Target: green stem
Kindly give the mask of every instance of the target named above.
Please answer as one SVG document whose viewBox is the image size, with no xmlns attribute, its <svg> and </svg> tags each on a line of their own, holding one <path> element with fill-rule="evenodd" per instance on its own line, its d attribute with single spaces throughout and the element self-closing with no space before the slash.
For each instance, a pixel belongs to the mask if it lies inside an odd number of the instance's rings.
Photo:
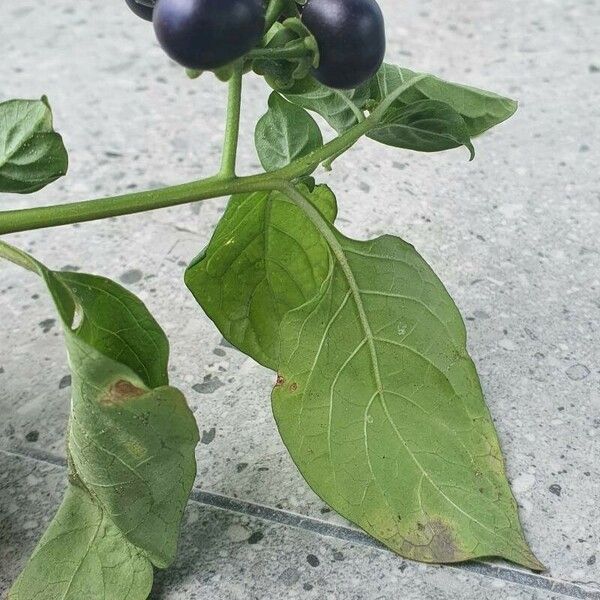
<svg viewBox="0 0 600 600">
<path fill-rule="evenodd" d="M 0 211 L 0 235 L 30 230 L 96 220 L 159 209 L 239 193 L 247 193 L 281 188 L 281 185 L 312 172 L 319 164 L 346 151 L 360 138 L 376 126 L 392 103 L 410 86 L 425 76 L 420 76 L 410 80 L 386 97 L 372 113 L 362 121 L 331 141 L 287 166 L 272 172 L 244 177 L 225 177 L 217 176 L 202 180 L 159 189 L 112 197 L 89 200 L 74 203 L 7 211 Z"/>
<path fill-rule="evenodd" d="M 96 220 L 170 207 L 238 193 L 245 193 L 273 189 L 282 179 L 289 180 L 306 175 L 332 154 L 337 153 L 353 144 L 362 133 L 355 137 L 354 128 L 343 135 L 282 169 L 268 173 L 246 177 L 228 178 L 217 176 L 206 179 L 163 188 L 116 196 L 63 204 L 0 212 L 0 235 L 42 228 Z"/>
<path fill-rule="evenodd" d="M 269 30 L 278 19 L 284 10 L 289 4 L 289 0 L 271 0 L 267 9 L 265 17 L 265 32 L 268 32 Z"/>
<path fill-rule="evenodd" d="M 308 49 L 303 40 L 299 40 L 299 41 L 281 48 L 256 48 L 253 50 L 246 56 L 251 59 L 289 59 L 302 58 L 311 55 L 311 51 Z"/>
<path fill-rule="evenodd" d="M 259 191 L 268 188 L 267 181 L 249 178 L 230 179 L 213 177 L 208 179 L 155 190 L 146 191 L 118 196 L 51 206 L 0 212 L 0 235 L 4 234 L 102 219 L 169 207 L 237 193 Z"/>
<path fill-rule="evenodd" d="M 231 178 L 235 177 L 235 172 L 240 122 L 241 99 L 242 91 L 243 65 L 242 61 L 238 61 L 234 67 L 233 73 L 229 81 L 227 112 L 225 132 L 221 165 L 219 176 L 223 178 Z"/>
</svg>

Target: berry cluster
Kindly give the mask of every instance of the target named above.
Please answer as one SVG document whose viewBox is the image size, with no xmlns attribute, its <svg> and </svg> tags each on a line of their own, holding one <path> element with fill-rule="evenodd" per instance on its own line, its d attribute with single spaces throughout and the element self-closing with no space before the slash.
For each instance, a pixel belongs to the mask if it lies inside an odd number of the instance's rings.
<svg viewBox="0 0 600 600">
<path fill-rule="evenodd" d="M 125 0 L 136 15 L 153 22 L 156 35 L 163 49 L 175 61 L 185 67 L 198 70 L 215 70 L 243 57 L 261 42 L 265 27 L 265 8 L 262 0 Z M 385 51 L 385 30 L 382 12 L 375 0 L 309 0 L 297 8 L 302 22 L 315 38 L 320 52 L 319 66 L 313 70 L 314 77 L 323 84 L 335 88 L 354 88 L 369 79 L 381 65 Z"/>
</svg>

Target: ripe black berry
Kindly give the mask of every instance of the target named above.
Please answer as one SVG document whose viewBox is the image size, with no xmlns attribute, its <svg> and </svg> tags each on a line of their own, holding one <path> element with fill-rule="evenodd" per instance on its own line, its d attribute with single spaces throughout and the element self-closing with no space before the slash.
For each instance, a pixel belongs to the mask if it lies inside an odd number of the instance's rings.
<svg viewBox="0 0 600 600">
<path fill-rule="evenodd" d="M 320 65 L 313 73 L 316 79 L 328 87 L 346 89 L 355 88 L 375 74 L 383 60 L 385 52 L 385 26 L 381 9 L 375 0 L 308 0 L 302 11 L 302 21 L 315 37 L 320 51 Z"/>
<path fill-rule="evenodd" d="M 165 51 L 173 60 L 188 68 L 202 70 L 212 70 L 223 66 L 243 56 L 257 44 L 263 34 L 264 22 L 264 9 L 262 0 L 158 0 L 154 10 L 153 23 L 158 40 Z"/>
<path fill-rule="evenodd" d="M 129 8 L 139 17 L 143 19 L 148 21 L 152 21 L 153 11 L 153 6 L 154 5 L 150 6 L 148 1 L 148 5 L 140 3 L 135 0 L 125 0 Z"/>
</svg>

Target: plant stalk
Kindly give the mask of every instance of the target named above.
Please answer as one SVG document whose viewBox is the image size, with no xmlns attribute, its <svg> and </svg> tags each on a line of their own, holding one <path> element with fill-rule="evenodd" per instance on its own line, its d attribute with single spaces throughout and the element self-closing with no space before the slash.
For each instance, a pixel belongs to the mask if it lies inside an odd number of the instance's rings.
<svg viewBox="0 0 600 600">
<path fill-rule="evenodd" d="M 0 211 L 0 235 L 24 231 L 103 219 L 170 207 L 234 194 L 281 189 L 281 185 L 310 173 L 321 163 L 344 152 L 352 146 L 364 135 L 376 126 L 392 103 L 411 85 L 412 85 L 425 75 L 411 79 L 384 99 L 371 114 L 362 121 L 321 147 L 280 169 L 267 173 L 242 177 L 224 177 L 219 175 L 206 179 L 158 189 L 117 196 L 70 203 L 16 210 Z"/>
<path fill-rule="evenodd" d="M 235 64 L 233 73 L 229 81 L 227 110 L 225 132 L 223 147 L 221 166 L 219 173 L 220 178 L 234 178 L 235 174 L 238 142 L 239 137 L 243 71 L 243 64 L 241 60 Z"/>
<path fill-rule="evenodd" d="M 278 19 L 281 14 L 285 8 L 289 5 L 289 0 L 271 0 L 267 9 L 265 17 L 265 32 L 268 32 L 269 30 Z"/>
<path fill-rule="evenodd" d="M 163 208 L 220 197 L 236 193 L 260 191 L 267 188 L 265 181 L 248 178 L 228 178 L 212 177 L 200 181 L 187 183 L 160 189 L 98 199 L 51 206 L 0 212 L 0 235 L 10 233 L 91 221 Z"/>
</svg>

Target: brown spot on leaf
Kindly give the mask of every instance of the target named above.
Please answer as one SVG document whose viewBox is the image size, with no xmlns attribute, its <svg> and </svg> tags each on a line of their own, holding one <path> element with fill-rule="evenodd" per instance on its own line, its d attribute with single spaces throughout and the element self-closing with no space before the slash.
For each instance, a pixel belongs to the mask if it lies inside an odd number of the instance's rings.
<svg viewBox="0 0 600 600">
<path fill-rule="evenodd" d="M 282 386 L 284 384 L 285 380 L 279 373 L 277 376 L 276 384 L 274 385 L 278 386 Z"/>
<path fill-rule="evenodd" d="M 458 543 L 457 538 L 452 528 L 440 517 L 435 516 L 416 522 L 407 532 L 402 533 L 401 554 L 413 559 L 426 562 L 441 563 L 449 563 L 461 561 L 465 559 L 464 553 Z"/>
<path fill-rule="evenodd" d="M 291 384 L 290 385 L 290 390 L 291 392 L 295 392 L 297 390 L 298 386 L 298 384 L 294 382 Z"/>
<path fill-rule="evenodd" d="M 432 537 L 430 545 L 430 549 L 433 557 L 436 562 L 455 562 L 459 553 L 456 543 L 454 533 L 447 524 L 440 520 L 435 520 L 428 523 L 428 530 L 432 533 Z"/>
<path fill-rule="evenodd" d="M 129 381 L 121 379 L 111 385 L 107 391 L 99 400 L 100 404 L 107 406 L 121 404 L 133 398 L 136 398 L 145 394 L 145 390 L 138 387 Z"/>
</svg>

